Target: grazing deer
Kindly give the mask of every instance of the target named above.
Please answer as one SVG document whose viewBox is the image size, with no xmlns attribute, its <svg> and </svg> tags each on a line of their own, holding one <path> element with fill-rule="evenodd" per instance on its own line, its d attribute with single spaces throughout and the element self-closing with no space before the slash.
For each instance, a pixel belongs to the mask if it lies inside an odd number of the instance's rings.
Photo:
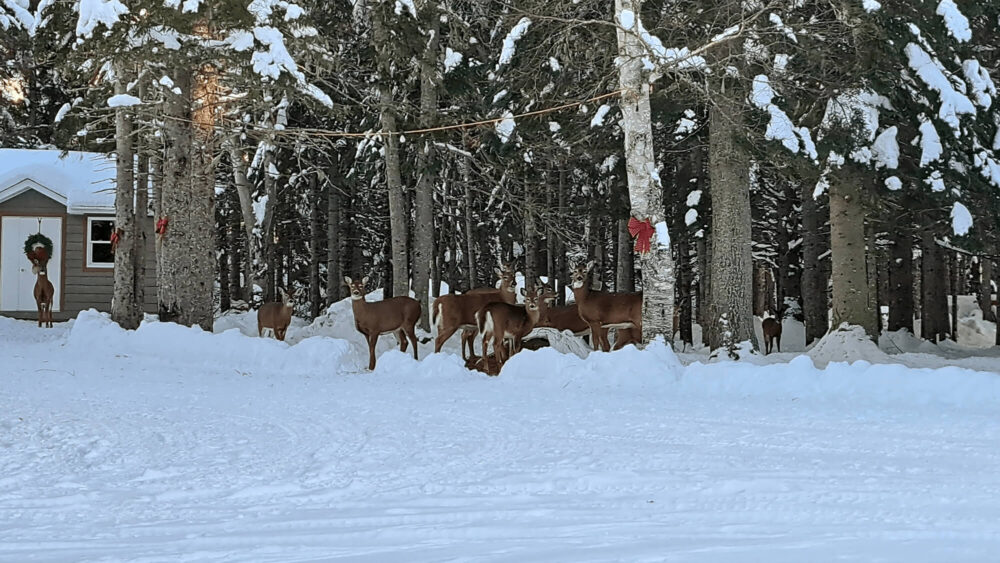
<svg viewBox="0 0 1000 563">
<path fill-rule="evenodd" d="M 483 356 L 488 357 L 488 351 L 489 339 L 493 339 L 494 353 L 497 359 L 498 371 L 511 355 L 521 350 L 521 341 L 534 327 L 539 317 L 539 298 L 543 292 L 541 288 L 536 289 L 532 287 L 526 290 L 522 288 L 521 293 L 525 298 L 524 305 L 515 305 L 503 302 L 493 302 L 486 305 L 476 313 L 477 328 L 482 336 Z M 512 340 L 511 351 L 508 351 L 505 340 Z"/>
<path fill-rule="evenodd" d="M 770 318 L 770 317 L 763 320 L 762 325 L 762 331 L 764 336 L 765 346 L 765 355 L 769 354 L 774 347 L 775 342 L 777 345 L 777 351 L 780 352 L 780 342 L 782 330 L 782 326 L 780 319 Z"/>
<path fill-rule="evenodd" d="M 47 275 L 47 267 L 48 259 L 41 260 L 35 257 L 31 257 L 32 271 L 36 276 L 36 282 L 33 290 L 33 294 L 38 310 L 38 326 L 49 328 L 53 327 L 52 310 L 54 295 L 54 287 Z"/>
<path fill-rule="evenodd" d="M 607 335 L 609 328 L 630 329 L 627 337 L 629 341 L 634 340 L 636 335 L 642 335 L 642 293 L 613 293 L 591 290 L 589 284 L 590 273 L 595 261 L 591 261 L 586 264 L 578 264 L 572 271 L 571 281 L 578 311 L 582 320 L 588 324 L 591 330 L 591 339 L 594 350 L 610 351 L 610 345 Z M 626 340 L 620 332 L 622 343 Z"/>
<path fill-rule="evenodd" d="M 477 371 L 493 376 L 498 375 L 500 366 L 498 364 L 495 355 L 490 355 L 488 356 L 475 356 L 466 360 L 465 365 L 466 369 Z"/>
<path fill-rule="evenodd" d="M 417 339 L 415 333 L 415 326 L 420 317 L 421 311 L 420 303 L 415 299 L 405 296 L 393 297 L 376 302 L 367 302 L 365 298 L 366 292 L 365 287 L 369 279 L 367 275 L 359 281 L 353 281 L 349 276 L 344 279 L 350 290 L 356 329 L 365 336 L 369 347 L 369 370 L 374 370 L 376 365 L 375 349 L 378 338 L 381 334 L 395 333 L 399 342 L 401 351 L 405 353 L 407 349 L 407 337 L 412 345 L 414 359 L 418 359 Z"/>
<path fill-rule="evenodd" d="M 437 333 L 435 340 L 435 353 L 440 352 L 443 345 L 457 330 L 462 329 L 462 357 L 467 360 L 466 345 L 469 350 L 469 357 L 475 357 L 473 344 L 476 333 L 476 312 L 489 303 L 500 302 L 512 304 L 516 303 L 515 282 L 515 270 L 511 264 L 504 264 L 496 272 L 500 282 L 500 288 L 477 288 L 462 294 L 453 294 L 443 295 L 435 299 L 432 305 L 432 324 L 436 327 Z"/>
<path fill-rule="evenodd" d="M 279 288 L 282 301 L 278 302 L 265 303 L 259 309 L 257 313 L 257 320 L 259 336 L 263 336 L 263 332 L 265 328 L 271 329 L 276 339 L 280 341 L 284 341 L 293 312 L 294 302 L 291 296 L 283 288 Z"/>
</svg>

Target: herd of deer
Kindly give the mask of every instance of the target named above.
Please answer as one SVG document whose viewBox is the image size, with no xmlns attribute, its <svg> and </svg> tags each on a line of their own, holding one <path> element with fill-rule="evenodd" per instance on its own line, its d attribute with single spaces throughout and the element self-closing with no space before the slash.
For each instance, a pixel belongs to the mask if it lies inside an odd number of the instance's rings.
<svg viewBox="0 0 1000 563">
<path fill-rule="evenodd" d="M 431 321 L 436 330 L 435 352 L 440 352 L 444 343 L 461 329 L 462 356 L 468 366 L 495 375 L 511 355 L 521 350 L 524 337 L 536 327 L 546 327 L 580 336 L 589 335 L 595 350 L 610 351 L 609 329 L 618 329 L 614 350 L 641 341 L 642 321 L 642 293 L 614 293 L 592 290 L 589 283 L 593 262 L 575 266 L 572 272 L 572 287 L 576 302 L 565 306 L 554 306 L 556 295 L 552 288 L 538 279 L 520 291 L 525 303 L 517 305 L 515 271 L 509 263 L 496 270 L 499 281 L 496 288 L 477 288 L 462 294 L 443 295 L 435 299 L 431 307 Z M 346 276 L 345 281 L 350 290 L 356 329 L 366 337 L 369 348 L 369 370 L 376 366 L 375 347 L 379 335 L 395 333 L 403 353 L 412 343 L 414 359 L 418 358 L 415 328 L 421 313 L 420 303 L 411 297 L 394 297 L 376 302 L 365 301 L 368 276 L 358 281 Z M 261 336 L 265 328 L 273 330 L 276 338 L 283 340 L 292 316 L 293 303 L 290 296 L 282 289 L 282 303 L 266 303 L 258 312 L 258 331 Z M 474 341 L 477 334 L 482 335 L 482 357 L 475 356 Z M 489 346 L 492 342 L 495 361 L 490 362 Z"/>
</svg>

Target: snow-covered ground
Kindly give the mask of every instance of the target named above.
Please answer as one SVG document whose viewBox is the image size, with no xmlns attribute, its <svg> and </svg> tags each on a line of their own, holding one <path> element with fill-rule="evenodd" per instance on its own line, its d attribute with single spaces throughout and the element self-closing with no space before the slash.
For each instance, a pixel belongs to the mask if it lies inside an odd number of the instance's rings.
<svg viewBox="0 0 1000 563">
<path fill-rule="evenodd" d="M 288 344 L 257 338 L 253 313 L 220 318 L 215 334 L 152 322 L 128 334 L 92 311 L 50 330 L 0 317 L 0 561 L 831 561 L 996 561 L 1000 545 L 1000 351 L 902 340 L 893 348 L 857 348 L 875 362 L 831 363 L 821 370 L 790 339 L 786 352 L 739 362 L 708 363 L 697 351 L 676 356 L 662 344 L 581 358 L 546 349 L 518 354 L 495 379 L 466 370 L 454 352 L 432 355 L 423 343 L 419 362 L 392 349 L 395 338 L 382 337 L 377 371 L 366 373 L 367 352 L 353 328 L 349 304 L 341 302 L 315 324 L 293 323 Z M 833 347 L 810 351 L 823 366 Z"/>
</svg>

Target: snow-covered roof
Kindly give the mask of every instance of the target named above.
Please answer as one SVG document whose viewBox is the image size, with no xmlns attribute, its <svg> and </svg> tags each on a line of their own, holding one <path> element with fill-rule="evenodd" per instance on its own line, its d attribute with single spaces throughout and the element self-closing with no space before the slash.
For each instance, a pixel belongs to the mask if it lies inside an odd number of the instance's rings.
<svg viewBox="0 0 1000 563">
<path fill-rule="evenodd" d="M 69 214 L 106 213 L 114 211 L 116 166 L 114 158 L 97 153 L 71 151 L 67 153 L 57 150 L 11 149 L 0 149 L 0 202 L 10 199 L 30 189 L 34 190 L 66 206 Z"/>
</svg>

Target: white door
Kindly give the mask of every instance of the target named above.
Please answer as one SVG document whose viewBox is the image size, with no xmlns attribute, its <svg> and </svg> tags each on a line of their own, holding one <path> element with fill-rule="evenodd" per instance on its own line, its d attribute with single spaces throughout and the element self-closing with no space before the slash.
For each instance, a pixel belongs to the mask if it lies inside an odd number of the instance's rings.
<svg viewBox="0 0 1000 563">
<path fill-rule="evenodd" d="M 61 268 L 63 232 L 62 218 L 54 217 L 25 217 L 5 216 L 0 219 L 0 278 L 0 311 L 37 311 L 33 293 L 36 277 L 31 270 L 32 265 L 24 253 L 24 241 L 31 235 L 40 232 L 53 241 L 53 255 L 48 264 L 48 276 L 55 289 L 53 304 L 53 311 L 60 311 L 61 289 Z"/>
</svg>

